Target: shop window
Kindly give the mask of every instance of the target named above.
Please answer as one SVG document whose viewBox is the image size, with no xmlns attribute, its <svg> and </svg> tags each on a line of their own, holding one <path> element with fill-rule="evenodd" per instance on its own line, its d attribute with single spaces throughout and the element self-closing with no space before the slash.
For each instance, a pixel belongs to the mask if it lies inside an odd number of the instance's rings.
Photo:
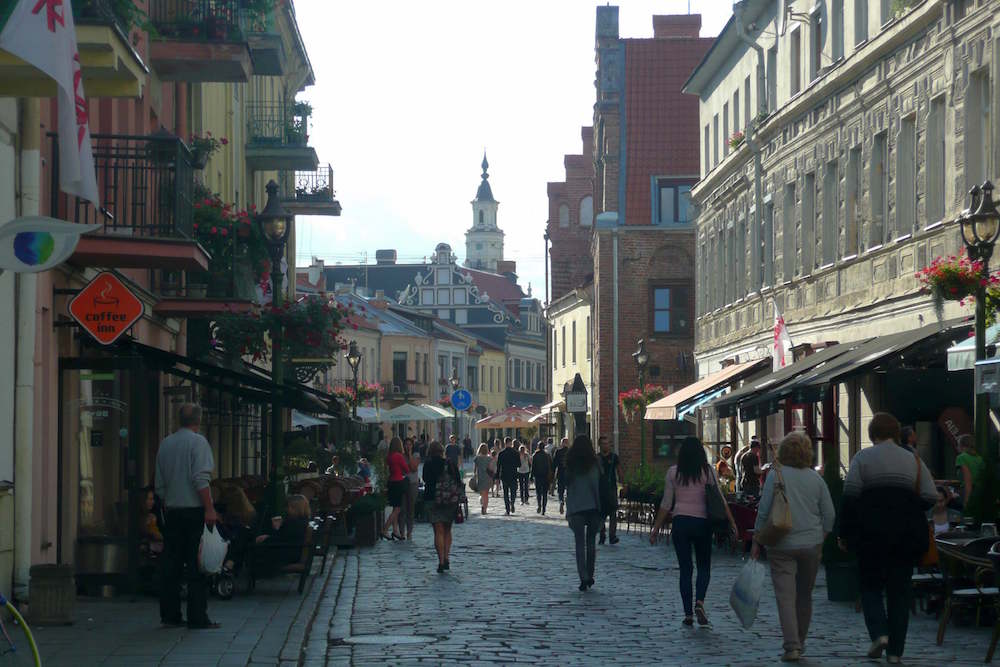
<svg viewBox="0 0 1000 667">
<path fill-rule="evenodd" d="M 658 420 L 653 422 L 653 458 L 670 464 L 676 461 L 680 446 L 684 439 L 694 435 L 694 425 L 686 421 L 668 420 Z"/>
<path fill-rule="evenodd" d="M 651 288 L 652 316 L 651 329 L 655 334 L 684 336 L 690 334 L 690 315 L 689 290 L 685 285 L 669 284 L 667 285 L 655 285 Z"/>
</svg>

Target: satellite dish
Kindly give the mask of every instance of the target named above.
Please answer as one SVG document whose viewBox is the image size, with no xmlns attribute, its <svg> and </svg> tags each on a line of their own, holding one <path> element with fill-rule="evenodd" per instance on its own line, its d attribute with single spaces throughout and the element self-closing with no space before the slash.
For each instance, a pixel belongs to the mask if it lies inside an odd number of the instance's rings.
<svg viewBox="0 0 1000 667">
<path fill-rule="evenodd" d="M 776 10 L 777 34 L 782 36 L 785 34 L 787 23 L 787 13 L 788 9 L 787 4 L 787 0 L 775 0 L 777 5 Z"/>
</svg>

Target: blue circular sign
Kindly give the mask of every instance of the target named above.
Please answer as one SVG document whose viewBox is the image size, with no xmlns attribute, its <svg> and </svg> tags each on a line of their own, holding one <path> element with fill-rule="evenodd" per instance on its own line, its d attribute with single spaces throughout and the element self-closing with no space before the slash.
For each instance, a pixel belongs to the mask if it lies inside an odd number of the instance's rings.
<svg viewBox="0 0 1000 667">
<path fill-rule="evenodd" d="M 463 411 L 469 408 L 472 403 L 471 393 L 464 389 L 460 389 L 453 392 L 451 396 L 451 404 L 456 410 Z"/>
</svg>

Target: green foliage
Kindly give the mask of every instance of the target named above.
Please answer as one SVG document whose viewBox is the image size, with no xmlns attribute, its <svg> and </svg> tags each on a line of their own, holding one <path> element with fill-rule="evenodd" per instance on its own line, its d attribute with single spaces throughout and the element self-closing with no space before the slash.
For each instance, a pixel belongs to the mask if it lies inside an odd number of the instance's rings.
<svg viewBox="0 0 1000 667">
<path fill-rule="evenodd" d="M 387 484 L 389 475 L 385 453 L 377 452 L 370 460 L 375 479 L 375 494 L 384 495 L 387 493 Z"/>
<path fill-rule="evenodd" d="M 349 507 L 348 513 L 354 517 L 375 512 L 382 512 L 387 504 L 385 495 L 381 493 L 373 493 L 361 497 Z"/>
<path fill-rule="evenodd" d="M 309 439 L 303 436 L 296 434 L 296 436 L 286 442 L 283 449 L 283 461 L 286 474 L 290 474 L 296 471 L 308 469 L 309 464 L 314 458 L 317 448 Z"/>
<path fill-rule="evenodd" d="M 915 6 L 918 2 L 918 0 L 892 0 L 891 9 L 894 15 L 900 14 Z"/>
<path fill-rule="evenodd" d="M 665 480 L 663 471 L 652 466 L 639 464 L 625 473 L 623 483 L 633 491 L 639 493 L 662 496 L 664 490 Z"/>
</svg>

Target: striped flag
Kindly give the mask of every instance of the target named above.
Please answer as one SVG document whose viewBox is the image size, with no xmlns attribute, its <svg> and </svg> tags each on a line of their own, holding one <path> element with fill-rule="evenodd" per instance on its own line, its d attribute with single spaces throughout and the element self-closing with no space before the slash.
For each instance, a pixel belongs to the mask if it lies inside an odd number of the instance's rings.
<svg viewBox="0 0 1000 667">
<path fill-rule="evenodd" d="M 792 343 L 786 327 L 784 319 L 776 303 L 772 301 L 774 310 L 774 323 L 772 357 L 772 370 L 776 371 L 791 363 L 791 351 Z"/>
</svg>

